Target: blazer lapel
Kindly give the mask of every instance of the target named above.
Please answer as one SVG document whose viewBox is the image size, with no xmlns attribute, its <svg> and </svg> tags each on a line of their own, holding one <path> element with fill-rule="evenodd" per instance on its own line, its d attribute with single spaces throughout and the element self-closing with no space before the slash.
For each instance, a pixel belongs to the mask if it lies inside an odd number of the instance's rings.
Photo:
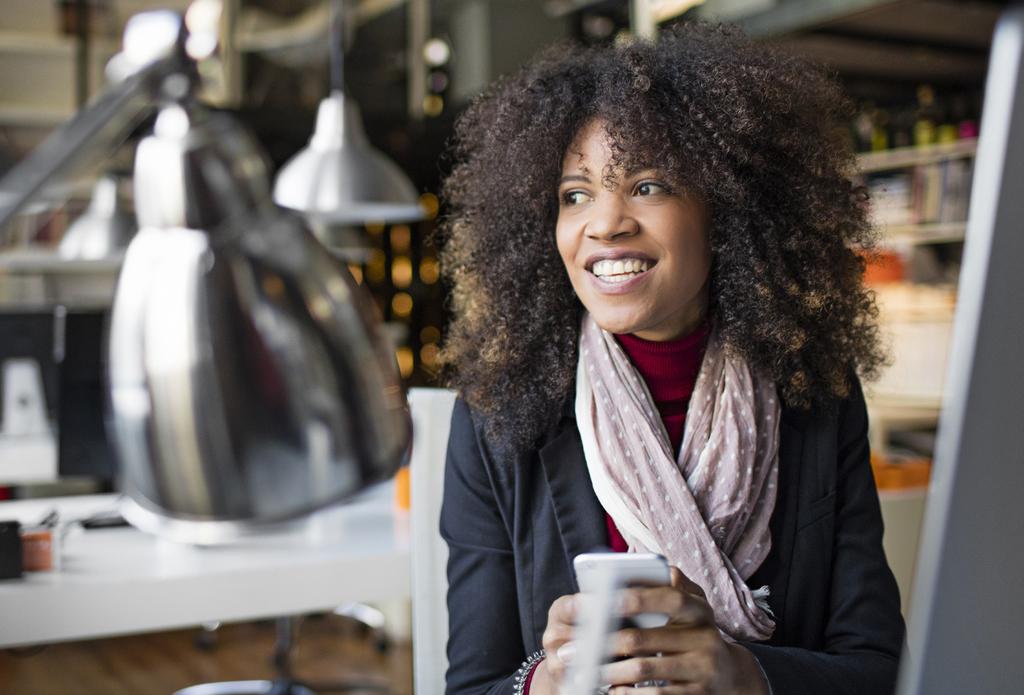
<svg viewBox="0 0 1024 695">
<path fill-rule="evenodd" d="M 769 642 L 774 644 L 785 643 L 784 636 L 790 627 L 787 623 L 787 604 L 790 574 L 798 569 L 793 564 L 797 511 L 799 497 L 801 473 L 807 453 L 805 438 L 806 419 L 790 409 L 784 409 L 780 424 L 779 476 L 776 504 L 771 521 L 772 549 L 764 564 L 747 582 L 753 589 L 768 583 L 771 590 L 770 602 L 778 628 Z"/>
<path fill-rule="evenodd" d="M 604 510 L 594 494 L 587 469 L 582 446 L 574 419 L 564 417 L 558 434 L 540 449 L 539 453 L 550 493 L 559 532 L 561 536 L 569 568 L 576 555 L 606 547 L 608 542 Z M 574 589 L 579 590 L 572 572 Z"/>
</svg>

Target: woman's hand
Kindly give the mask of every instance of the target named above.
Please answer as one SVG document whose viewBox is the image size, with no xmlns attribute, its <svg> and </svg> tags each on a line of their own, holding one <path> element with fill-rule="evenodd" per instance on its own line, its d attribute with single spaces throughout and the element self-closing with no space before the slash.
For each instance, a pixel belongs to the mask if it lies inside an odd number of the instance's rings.
<svg viewBox="0 0 1024 695">
<path fill-rule="evenodd" d="M 750 652 L 741 646 L 724 641 L 714 622 L 714 615 L 700 587 L 688 579 L 674 566 L 671 570 L 671 587 L 629 588 L 622 592 L 621 614 L 626 617 L 643 613 L 660 613 L 670 616 L 664 627 L 645 629 L 635 628 L 620 630 L 613 636 L 615 653 L 626 659 L 603 666 L 600 682 L 612 684 L 611 693 L 645 695 L 657 693 L 691 695 L 766 695 L 768 691 L 759 667 Z M 556 695 L 567 672 L 569 655 L 574 651 L 571 643 L 577 616 L 578 595 L 567 595 L 556 599 L 549 610 L 547 627 L 541 639 L 547 656 L 535 670 L 530 690 L 530 695 Z M 660 681 L 668 684 L 635 689 L 635 683 Z"/>
<path fill-rule="evenodd" d="M 542 636 L 542 644 L 546 653 L 545 659 L 541 661 L 534 673 L 530 688 L 530 695 L 556 695 L 559 691 L 567 669 L 567 662 L 559 657 L 559 649 L 571 641 L 575 622 L 579 595 L 566 595 L 555 600 L 549 609 L 547 626 Z"/>
<path fill-rule="evenodd" d="M 649 612 L 669 615 L 669 622 L 660 628 L 619 630 L 614 636 L 614 652 L 625 659 L 602 666 L 600 681 L 612 685 L 611 693 L 637 695 L 658 693 L 688 695 L 763 695 L 767 693 L 767 685 L 752 654 L 740 645 L 725 642 L 715 625 L 713 612 L 701 588 L 687 578 L 674 566 L 671 570 L 671 587 L 629 588 L 622 592 L 621 612 L 624 617 Z M 653 681 L 661 684 L 635 689 L 634 684 Z"/>
</svg>

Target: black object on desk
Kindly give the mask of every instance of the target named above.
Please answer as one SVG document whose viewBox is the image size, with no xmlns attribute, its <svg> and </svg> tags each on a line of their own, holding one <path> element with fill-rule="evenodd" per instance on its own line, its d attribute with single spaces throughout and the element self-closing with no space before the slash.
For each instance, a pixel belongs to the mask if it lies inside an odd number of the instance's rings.
<svg viewBox="0 0 1024 695">
<path fill-rule="evenodd" d="M 68 311 L 64 322 L 63 351 L 59 353 L 57 418 L 58 432 L 58 468 L 60 477 L 84 476 L 100 480 L 112 485 L 117 473 L 114 456 L 107 434 L 105 419 L 106 407 L 105 381 L 106 377 L 106 324 L 109 316 L 106 311 Z"/>
<path fill-rule="evenodd" d="M 68 308 L 67 307 L 0 308 L 0 364 L 11 358 L 32 358 L 39 364 L 48 416 L 55 425 L 58 445 L 58 475 L 62 477 L 87 477 L 99 480 L 111 488 L 117 475 L 115 461 L 105 427 L 106 398 L 104 385 L 106 377 L 106 327 L 108 312 L 103 309 Z"/>
<path fill-rule="evenodd" d="M 20 523 L 16 521 L 0 521 L 0 579 L 21 578 L 23 571 L 22 541 L 20 534 Z"/>
</svg>

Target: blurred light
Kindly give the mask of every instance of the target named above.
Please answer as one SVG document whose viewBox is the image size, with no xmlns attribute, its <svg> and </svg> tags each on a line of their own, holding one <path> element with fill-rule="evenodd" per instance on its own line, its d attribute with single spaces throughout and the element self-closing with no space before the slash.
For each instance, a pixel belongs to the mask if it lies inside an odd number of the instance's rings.
<svg viewBox="0 0 1024 695">
<path fill-rule="evenodd" d="M 438 116 L 443 112 L 444 106 L 444 101 L 442 97 L 433 94 L 425 97 L 423 103 L 423 110 L 426 115 L 434 117 Z"/>
<path fill-rule="evenodd" d="M 401 253 L 408 253 L 411 243 L 411 229 L 406 225 L 397 225 L 392 228 L 390 237 L 391 247 L 393 251 Z"/>
<path fill-rule="evenodd" d="M 428 87 L 430 91 L 437 93 L 443 92 L 447 87 L 449 83 L 448 75 L 444 72 L 439 70 L 435 70 L 430 72 L 428 76 Z"/>
<path fill-rule="evenodd" d="M 407 293 L 401 292 L 394 295 L 391 301 L 391 307 L 393 315 L 404 319 L 410 315 L 413 307 L 413 298 Z"/>
<path fill-rule="evenodd" d="M 419 199 L 419 203 L 424 210 L 428 219 L 432 219 L 437 216 L 439 209 L 439 199 L 435 194 L 428 192 L 421 194 Z"/>
<path fill-rule="evenodd" d="M 194 59 L 198 61 L 212 56 L 217 49 L 222 7 L 222 2 L 215 0 L 196 0 L 190 4 L 185 16 L 185 22 L 189 32 L 186 42 L 186 51 Z"/>
<path fill-rule="evenodd" d="M 700 5 L 704 4 L 705 0 L 657 0 L 657 2 L 651 3 L 651 12 L 655 21 L 660 23 L 676 17 L 683 14 L 691 9 Z"/>
<path fill-rule="evenodd" d="M 436 367 L 438 363 L 439 349 L 436 344 L 432 343 L 424 346 L 420 351 L 420 357 L 421 361 L 425 366 L 432 367 Z"/>
<path fill-rule="evenodd" d="M 422 282 L 429 285 L 437 282 L 439 274 L 437 259 L 430 257 L 422 259 L 420 266 L 420 278 Z"/>
<path fill-rule="evenodd" d="M 443 65 L 449 61 L 451 56 L 451 49 L 447 42 L 442 39 L 436 38 L 432 38 L 427 41 L 424 46 L 423 53 L 425 61 L 431 66 L 438 66 Z"/>
<path fill-rule="evenodd" d="M 412 375 L 414 364 L 414 358 L 413 351 L 407 347 L 402 347 L 396 350 L 396 358 L 402 378 L 407 378 Z"/>
<path fill-rule="evenodd" d="M 284 284 L 280 277 L 275 274 L 265 276 L 262 280 L 263 291 L 268 297 L 276 300 L 282 297 L 284 293 Z"/>
<path fill-rule="evenodd" d="M 420 333 L 420 341 L 424 344 L 437 343 L 440 339 L 440 332 L 438 328 L 434 326 L 425 326 Z"/>
<path fill-rule="evenodd" d="M 348 269 L 357 284 L 362 284 L 363 280 L 363 271 L 362 267 L 356 264 L 349 264 Z"/>
<path fill-rule="evenodd" d="M 348 301 L 349 293 L 349 286 L 340 275 L 331 278 L 326 281 L 325 286 L 328 295 L 337 302 L 341 303 Z"/>
<path fill-rule="evenodd" d="M 384 231 L 385 227 L 385 223 L 377 221 L 372 222 L 367 222 L 365 225 L 367 232 L 373 235 L 379 235 Z"/>
<path fill-rule="evenodd" d="M 322 321 L 326 321 L 330 319 L 332 312 L 332 303 L 324 296 L 317 296 L 312 298 L 309 304 L 309 309 L 312 315 L 316 317 Z"/>
<path fill-rule="evenodd" d="M 395 287 L 406 288 L 412 283 L 413 275 L 413 270 L 411 260 L 406 256 L 400 256 L 393 260 L 391 269 L 392 281 Z"/>
<path fill-rule="evenodd" d="M 383 282 L 386 276 L 385 259 L 385 254 L 378 249 L 374 249 L 370 255 L 366 270 L 366 277 L 370 282 L 377 283 Z"/>
<path fill-rule="evenodd" d="M 615 23 L 611 18 L 601 15 L 584 15 L 582 22 L 582 30 L 585 36 L 594 39 L 605 39 L 611 36 L 615 29 Z"/>
</svg>

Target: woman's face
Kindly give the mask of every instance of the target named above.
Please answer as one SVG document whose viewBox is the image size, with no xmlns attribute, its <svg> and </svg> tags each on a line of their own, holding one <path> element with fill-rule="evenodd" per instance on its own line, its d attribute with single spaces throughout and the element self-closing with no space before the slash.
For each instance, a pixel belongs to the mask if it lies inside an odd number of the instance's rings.
<svg viewBox="0 0 1024 695">
<path fill-rule="evenodd" d="M 668 340 L 680 337 L 695 329 L 704 316 L 708 301 L 708 279 L 711 259 L 708 240 L 708 216 L 706 206 L 696 198 L 671 189 L 655 169 L 631 172 L 615 171 L 614 186 L 609 190 L 601 179 L 611 156 L 602 122 L 595 121 L 583 127 L 564 156 L 559 193 L 559 211 L 556 228 L 556 243 L 576 294 L 600 327 L 614 334 L 631 333 L 648 340 Z"/>
</svg>

